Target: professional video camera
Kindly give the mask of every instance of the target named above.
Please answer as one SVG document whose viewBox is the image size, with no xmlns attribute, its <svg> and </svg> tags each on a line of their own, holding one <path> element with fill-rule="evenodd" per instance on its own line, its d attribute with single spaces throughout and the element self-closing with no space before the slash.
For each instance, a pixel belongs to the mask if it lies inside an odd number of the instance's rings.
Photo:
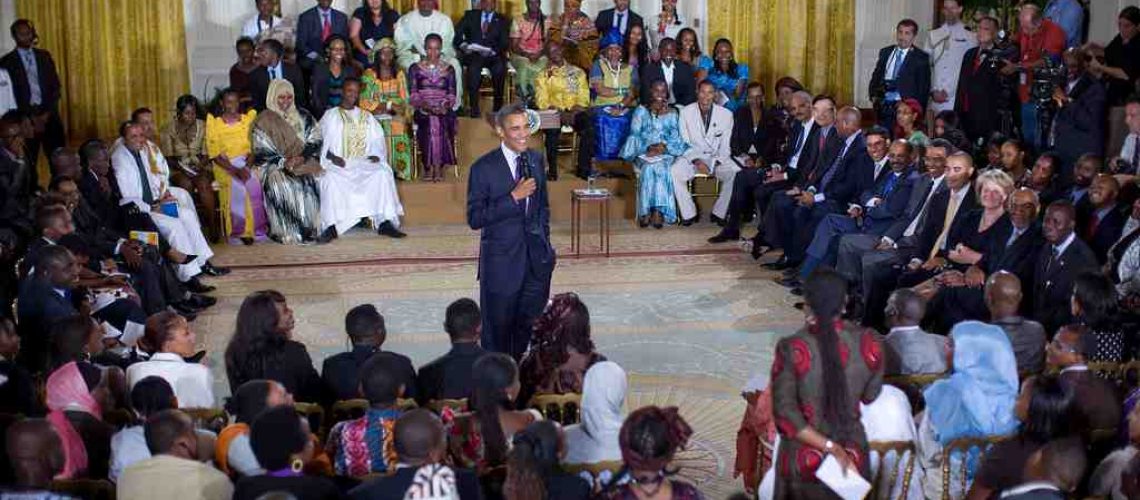
<svg viewBox="0 0 1140 500">
<path fill-rule="evenodd" d="M 1006 62 L 1016 62 L 1018 58 L 1018 47 L 1010 39 L 1007 33 L 1004 30 L 999 32 L 993 47 L 988 49 L 982 49 L 980 54 L 984 62 L 983 64 L 987 71 L 997 72 L 1003 68 Z"/>
<path fill-rule="evenodd" d="M 1031 96 L 1039 107 L 1053 106 L 1053 96 L 1056 89 L 1060 88 L 1064 85 L 1067 75 L 1065 67 L 1046 55 L 1043 59 L 1043 64 L 1034 69 L 1031 82 L 1030 92 Z"/>
</svg>

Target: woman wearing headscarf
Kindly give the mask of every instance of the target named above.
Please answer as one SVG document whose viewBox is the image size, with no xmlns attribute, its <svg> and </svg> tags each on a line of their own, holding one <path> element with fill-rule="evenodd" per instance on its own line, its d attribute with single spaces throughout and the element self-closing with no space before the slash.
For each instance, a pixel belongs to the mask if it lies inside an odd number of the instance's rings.
<svg viewBox="0 0 1140 500">
<path fill-rule="evenodd" d="M 628 385 L 626 372 L 616 363 L 608 360 L 594 364 L 587 372 L 584 379 L 580 409 L 581 423 L 570 426 L 565 429 L 567 445 L 567 451 L 563 464 L 587 464 L 600 462 L 621 460 L 621 449 L 619 443 L 619 434 L 624 418 L 623 411 Z M 599 478 L 603 484 L 608 482 L 609 478 Z"/>
<path fill-rule="evenodd" d="M 362 88 L 358 107 L 372 113 L 379 121 L 389 142 L 388 153 L 388 162 L 397 176 L 404 180 L 411 180 L 413 176 L 412 163 L 412 149 L 409 124 L 410 117 L 409 94 L 405 73 L 397 64 L 395 43 L 388 37 L 378 43 L 372 51 L 373 65 L 365 71 L 361 81 Z"/>
<path fill-rule="evenodd" d="M 1009 435 L 1017 429 L 1018 423 L 1013 411 L 1018 392 L 1018 376 L 1015 357 L 1009 338 L 1000 327 L 976 321 L 966 321 L 957 324 L 950 333 L 954 346 L 951 375 L 934 383 L 923 392 L 927 408 L 920 418 L 917 446 L 920 462 L 927 472 L 923 485 L 925 495 L 929 498 L 940 497 L 943 481 L 940 466 L 944 447 L 955 439 L 967 437 L 979 438 Z M 961 498 L 965 492 L 960 490 L 962 482 L 957 478 L 951 478 L 951 498 Z M 960 471 L 961 455 L 951 457 L 951 471 Z M 977 463 L 977 452 L 972 452 L 966 459 Z"/>
<path fill-rule="evenodd" d="M 591 366 L 606 359 L 596 351 L 590 335 L 590 321 L 588 309 L 575 293 L 565 293 L 554 296 L 534 325 L 534 329 L 529 348 L 519 364 L 521 388 L 517 402 L 524 406 L 534 394 L 561 394 L 582 392 L 584 375 Z"/>
<path fill-rule="evenodd" d="M 882 385 L 884 358 L 877 334 L 842 320 L 841 315 L 847 300 L 845 278 L 830 269 L 818 269 L 810 275 L 804 285 L 806 327 L 778 342 L 771 372 L 773 410 L 780 441 L 777 449 L 775 490 L 774 498 L 831 498 L 832 492 L 816 476 L 816 471 L 830 454 L 848 474 L 857 473 L 867 477 L 869 469 L 866 434 L 860 424 L 860 402 L 869 403 L 879 396 Z"/>
<path fill-rule="evenodd" d="M 266 98 L 266 111 L 259 115 L 254 123 L 251 139 L 254 165 L 261 171 L 263 188 L 271 238 L 281 243 L 292 244 L 311 242 L 321 238 L 319 187 L 315 176 L 321 172 L 318 156 L 322 143 L 320 129 L 311 114 L 296 107 L 293 85 L 287 80 L 279 79 L 271 81 Z"/>
<path fill-rule="evenodd" d="M 898 388 L 890 385 L 884 385 L 878 398 L 870 403 L 861 405 L 862 412 L 861 421 L 869 442 L 881 441 L 892 442 L 914 442 L 917 434 L 911 405 L 905 393 Z M 893 485 L 888 483 L 890 477 L 902 478 L 910 458 L 907 454 L 898 455 L 894 454 L 882 455 L 875 454 L 870 456 L 871 477 L 879 477 L 883 483 L 874 486 L 879 487 L 877 499 L 896 499 L 901 498 L 922 500 L 922 481 L 925 470 L 914 466 L 906 495 L 902 495 L 902 481 L 896 481 Z M 897 470 L 879 472 L 884 467 Z"/>
<path fill-rule="evenodd" d="M 630 474 L 632 480 L 619 486 L 613 483 L 602 493 L 602 497 L 611 500 L 633 500 L 645 498 L 683 500 L 698 500 L 704 498 L 700 491 L 689 483 L 672 479 L 680 470 L 668 467 L 679 450 L 685 448 L 693 430 L 680 415 L 676 407 L 645 406 L 631 413 L 622 426 L 619 440 L 624 466 L 620 475 Z"/>
<path fill-rule="evenodd" d="M 594 124 L 596 137 L 594 157 L 600 160 L 612 160 L 619 157 L 620 150 L 629 131 L 632 115 L 630 111 L 637 103 L 638 75 L 629 65 L 622 62 L 622 36 L 616 29 L 612 29 L 602 40 L 600 57 L 594 62 L 589 73 L 589 81 L 594 98 L 591 104 L 594 115 Z"/>
<path fill-rule="evenodd" d="M 46 384 L 46 402 L 49 412 L 47 419 L 60 437 L 64 448 L 65 466 L 58 479 L 105 478 L 109 472 L 111 439 L 115 429 L 103 422 L 103 413 L 114 408 L 117 400 L 114 394 L 123 392 L 124 379 L 121 371 L 116 368 L 102 369 L 89 363 L 72 361 L 58 368 L 48 376 Z"/>
</svg>

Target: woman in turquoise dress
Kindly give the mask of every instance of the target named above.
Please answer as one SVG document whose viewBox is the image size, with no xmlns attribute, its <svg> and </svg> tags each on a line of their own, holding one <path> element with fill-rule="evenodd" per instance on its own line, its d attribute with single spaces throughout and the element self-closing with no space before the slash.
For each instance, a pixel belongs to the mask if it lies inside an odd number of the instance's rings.
<svg viewBox="0 0 1140 500">
<path fill-rule="evenodd" d="M 717 103 L 723 105 L 733 112 L 746 104 L 746 89 L 750 75 L 749 66 L 735 61 L 731 41 L 721 38 L 715 43 L 713 51 L 713 59 L 701 58 L 699 68 L 707 73 L 707 79 L 714 84 L 719 94 L 723 94 L 723 98 L 718 95 Z"/>
<path fill-rule="evenodd" d="M 668 104 L 668 88 L 664 80 L 657 80 L 650 86 L 651 101 L 648 107 L 640 106 L 634 111 L 629 134 L 621 151 L 621 158 L 633 164 L 638 176 L 638 197 L 637 210 L 639 225 L 644 228 L 651 223 L 658 229 L 662 228 L 664 223 L 673 224 L 677 218 L 671 169 L 675 159 L 686 152 L 688 146 L 681 137 L 678 112 Z"/>
</svg>

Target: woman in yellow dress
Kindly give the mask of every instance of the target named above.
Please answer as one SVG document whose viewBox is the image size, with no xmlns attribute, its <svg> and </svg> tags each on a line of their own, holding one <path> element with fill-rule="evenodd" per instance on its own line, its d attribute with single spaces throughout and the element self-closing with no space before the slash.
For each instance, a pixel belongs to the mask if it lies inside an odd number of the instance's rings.
<svg viewBox="0 0 1140 500">
<path fill-rule="evenodd" d="M 214 170 L 214 177 L 219 186 L 219 198 L 222 209 L 223 231 L 231 243 L 241 242 L 247 245 L 267 239 L 268 226 L 261 185 L 251 168 L 251 130 L 257 111 L 251 110 L 244 114 L 240 112 L 239 92 L 228 88 L 221 96 L 221 113 L 216 116 L 212 114 L 207 117 L 206 130 L 206 151 Z"/>
<path fill-rule="evenodd" d="M 364 72 L 359 107 L 371 113 L 378 118 L 388 139 L 389 164 L 397 176 L 404 180 L 411 180 L 413 175 L 410 130 L 408 123 L 410 109 L 408 105 L 409 94 L 404 73 L 396 62 L 395 43 L 389 38 L 385 38 L 378 43 L 372 51 L 373 66 Z"/>
</svg>

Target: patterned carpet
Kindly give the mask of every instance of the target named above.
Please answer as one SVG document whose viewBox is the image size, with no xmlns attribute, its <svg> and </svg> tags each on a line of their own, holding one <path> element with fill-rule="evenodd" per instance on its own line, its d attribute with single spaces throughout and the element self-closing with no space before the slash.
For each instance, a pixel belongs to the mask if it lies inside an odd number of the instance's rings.
<svg viewBox="0 0 1140 500">
<path fill-rule="evenodd" d="M 551 232 L 560 256 L 554 280 L 554 292 L 576 291 L 590 309 L 593 336 L 600 351 L 630 372 L 629 410 L 648 404 L 677 405 L 696 432 L 689 448 L 678 458 L 684 476 L 696 482 L 712 498 L 724 498 L 741 487 L 731 478 L 735 433 L 745 405 L 738 392 L 750 376 L 770 365 L 772 347 L 776 338 L 795 330 L 802 318 L 791 297 L 735 245 L 711 246 L 704 239 L 715 232 L 707 226 L 688 228 L 638 229 L 629 224 L 614 225 L 612 257 L 568 257 L 569 226 L 555 226 Z M 234 266 L 232 275 L 211 281 L 218 287 L 219 304 L 193 323 L 216 375 L 218 396 L 228 394 L 221 357 L 233 329 L 235 313 L 243 297 L 252 291 L 273 288 L 285 293 L 297 317 L 296 335 L 308 346 L 318 368 L 324 358 L 348 347 L 342 321 L 347 309 L 362 303 L 374 303 L 385 316 L 389 333 L 385 348 L 406 354 L 421 366 L 449 348 L 442 327 L 445 306 L 459 297 L 478 297 L 475 274 L 478 234 L 462 226 L 411 227 L 409 239 L 396 241 L 357 230 L 326 246 L 290 247 L 272 244 L 218 249 L 217 263 Z M 590 233 L 585 250 L 596 249 L 596 233 Z"/>
</svg>

